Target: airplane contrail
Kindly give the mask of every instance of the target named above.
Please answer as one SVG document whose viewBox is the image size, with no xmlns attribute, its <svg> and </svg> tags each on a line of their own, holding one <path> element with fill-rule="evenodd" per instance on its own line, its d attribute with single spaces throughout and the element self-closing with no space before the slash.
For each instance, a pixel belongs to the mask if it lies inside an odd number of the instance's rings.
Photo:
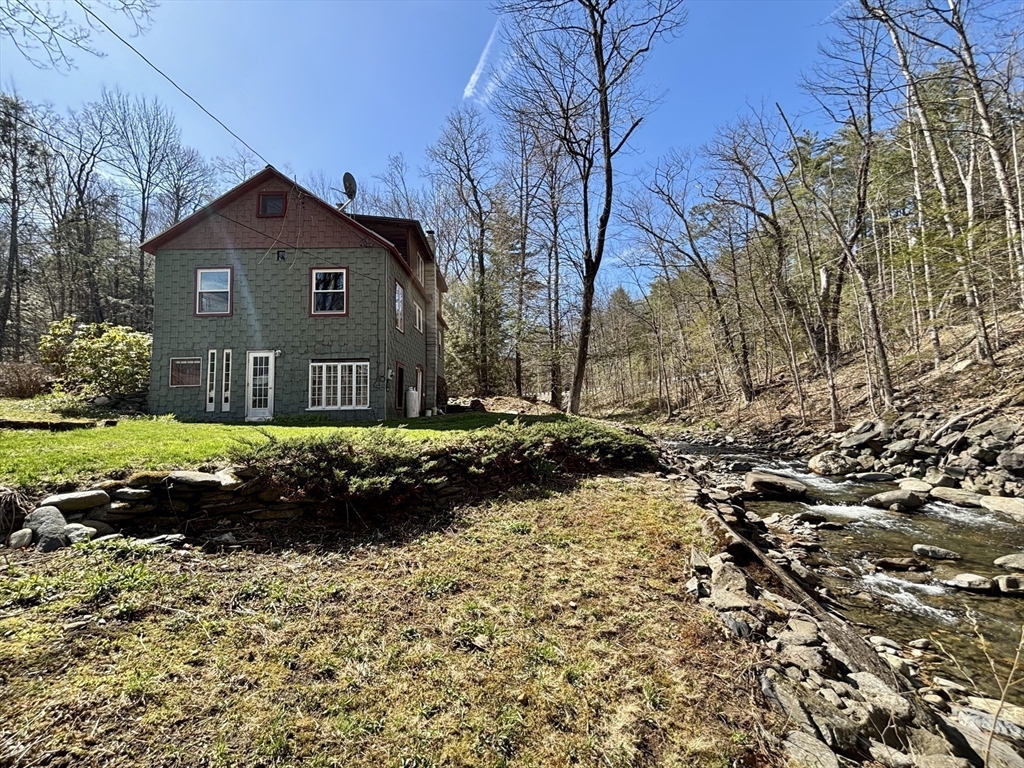
<svg viewBox="0 0 1024 768">
<path fill-rule="evenodd" d="M 464 89 L 463 98 L 467 99 L 471 98 L 475 95 L 478 82 L 487 64 L 491 48 L 495 38 L 500 22 L 500 17 L 496 22 L 474 70 Z"/>
</svg>

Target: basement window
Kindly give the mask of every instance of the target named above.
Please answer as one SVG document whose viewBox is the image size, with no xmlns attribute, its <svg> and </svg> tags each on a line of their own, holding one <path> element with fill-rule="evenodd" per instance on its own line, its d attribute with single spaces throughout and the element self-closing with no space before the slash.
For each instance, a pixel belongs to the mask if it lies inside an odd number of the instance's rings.
<svg viewBox="0 0 1024 768">
<path fill-rule="evenodd" d="M 169 387 L 199 387 L 201 383 L 201 358 L 195 357 L 193 358 L 171 358 L 170 363 Z"/>
</svg>

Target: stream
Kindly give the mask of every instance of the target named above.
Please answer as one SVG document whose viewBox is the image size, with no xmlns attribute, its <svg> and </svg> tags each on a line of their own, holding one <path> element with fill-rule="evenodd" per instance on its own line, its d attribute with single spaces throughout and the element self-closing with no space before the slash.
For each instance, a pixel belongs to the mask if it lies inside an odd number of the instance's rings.
<svg viewBox="0 0 1024 768">
<path fill-rule="evenodd" d="M 961 573 L 973 573 L 991 578 L 1008 572 L 992 564 L 995 558 L 1024 550 L 1024 523 L 999 513 L 932 501 L 910 515 L 866 506 L 859 502 L 871 495 L 899 487 L 893 482 L 871 483 L 818 476 L 807 470 L 806 463 L 751 454 L 725 453 L 702 446 L 677 446 L 683 451 L 715 456 L 720 485 L 742 485 L 744 473 L 721 471 L 733 462 L 745 462 L 755 469 L 794 478 L 805 484 L 816 502 L 748 501 L 745 507 L 762 518 L 811 511 L 838 525 L 816 530 L 823 551 L 810 553 L 804 563 L 813 568 L 850 622 L 868 627 L 864 634 L 883 635 L 904 644 L 919 638 L 931 639 L 934 664 L 925 664 L 925 669 L 998 699 L 1000 691 L 985 650 L 1005 676 L 1014 659 L 1024 622 L 1024 599 L 973 594 L 940 583 Z M 876 569 L 872 562 L 884 557 L 914 557 L 914 544 L 935 545 L 962 554 L 960 561 L 923 560 L 931 569 L 923 572 L 887 572 Z M 1024 706 L 1024 686 L 1017 685 L 1006 700 Z"/>
</svg>

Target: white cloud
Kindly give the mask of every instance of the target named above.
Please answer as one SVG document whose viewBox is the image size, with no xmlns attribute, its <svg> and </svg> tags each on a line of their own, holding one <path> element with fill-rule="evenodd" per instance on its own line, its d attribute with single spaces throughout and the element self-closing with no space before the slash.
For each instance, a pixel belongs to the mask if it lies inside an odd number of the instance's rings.
<svg viewBox="0 0 1024 768">
<path fill-rule="evenodd" d="M 492 46 L 498 31 L 500 21 L 500 17 L 496 22 L 487 42 L 481 54 L 475 69 L 465 87 L 463 95 L 463 99 L 469 99 L 475 96 L 478 82 L 486 67 Z"/>
</svg>

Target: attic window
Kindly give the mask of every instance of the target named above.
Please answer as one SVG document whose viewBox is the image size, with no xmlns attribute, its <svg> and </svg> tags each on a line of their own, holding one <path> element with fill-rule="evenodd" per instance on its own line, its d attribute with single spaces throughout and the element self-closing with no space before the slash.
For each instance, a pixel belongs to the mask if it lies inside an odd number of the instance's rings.
<svg viewBox="0 0 1024 768">
<path fill-rule="evenodd" d="M 286 209 L 286 194 L 283 192 L 268 192 L 259 194 L 259 204 L 258 215 L 261 217 L 284 217 Z"/>
</svg>

